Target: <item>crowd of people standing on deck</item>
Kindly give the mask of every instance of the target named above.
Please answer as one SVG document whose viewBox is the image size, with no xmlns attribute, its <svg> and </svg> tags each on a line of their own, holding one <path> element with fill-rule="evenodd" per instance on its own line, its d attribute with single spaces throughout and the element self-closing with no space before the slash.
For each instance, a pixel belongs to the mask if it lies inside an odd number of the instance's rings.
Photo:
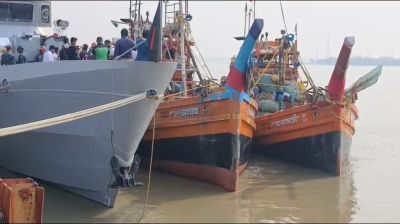
<svg viewBox="0 0 400 224">
<path fill-rule="evenodd" d="M 64 36 L 62 46 L 59 48 L 53 45 L 47 46 L 47 44 L 42 44 L 39 49 L 38 53 L 35 57 L 35 62 L 49 62 L 61 60 L 112 60 L 116 57 L 123 59 L 145 60 L 147 56 L 145 48 L 147 44 L 142 44 L 136 50 L 135 43 L 129 36 L 129 31 L 125 28 L 121 30 L 121 39 L 120 39 L 114 43 L 107 39 L 103 41 L 103 38 L 100 36 L 96 38 L 96 42 L 93 42 L 90 47 L 86 44 L 79 46 L 78 44 L 78 40 L 75 36 L 70 38 Z M 20 46 L 17 47 L 17 57 L 12 52 L 12 47 L 8 45 L 5 52 L 1 56 L 1 65 L 21 64 L 29 62 L 24 54 L 24 48 Z M 147 32 L 143 32 L 142 37 L 136 40 L 136 44 L 146 40 Z M 143 51 L 138 57 L 136 51 Z"/>
</svg>

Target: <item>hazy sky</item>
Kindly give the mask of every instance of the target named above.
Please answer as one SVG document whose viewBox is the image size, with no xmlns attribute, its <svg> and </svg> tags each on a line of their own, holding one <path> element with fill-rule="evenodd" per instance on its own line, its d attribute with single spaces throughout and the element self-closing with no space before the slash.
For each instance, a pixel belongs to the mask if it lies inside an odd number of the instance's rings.
<svg viewBox="0 0 400 224">
<path fill-rule="evenodd" d="M 388 56 L 400 57 L 400 28 L 397 24 L 400 20 L 400 2 L 391 1 L 282 1 L 288 32 L 294 32 L 294 25 L 298 23 L 299 48 L 304 58 L 310 58 L 332 56 L 336 56 L 346 35 L 355 35 L 356 43 L 353 49 L 353 55 L 360 55 L 373 57 Z M 246 3 L 252 5 L 251 1 L 189 1 L 189 12 L 194 17 L 191 23 L 192 33 L 204 57 L 230 57 L 237 53 L 240 43 L 232 37 L 243 35 L 244 29 L 244 8 Z M 60 18 L 70 21 L 70 26 L 68 30 L 68 35 L 78 37 L 80 44 L 94 42 L 96 37 L 100 35 L 105 38 L 118 37 L 121 27 L 115 28 L 109 20 L 129 17 L 129 1 L 53 1 L 53 20 Z M 263 32 L 268 31 L 270 39 L 277 37 L 284 26 L 281 14 L 279 1 L 256 1 L 256 18 L 264 18 L 264 28 Z M 149 11 L 152 20 L 156 9 L 157 1 L 143 1 L 142 12 Z"/>
</svg>

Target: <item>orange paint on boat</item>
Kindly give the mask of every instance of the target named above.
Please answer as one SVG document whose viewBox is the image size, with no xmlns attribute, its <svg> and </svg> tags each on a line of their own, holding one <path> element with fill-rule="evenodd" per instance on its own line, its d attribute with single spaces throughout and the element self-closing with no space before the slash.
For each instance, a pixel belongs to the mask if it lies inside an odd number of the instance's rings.
<svg viewBox="0 0 400 224">
<path fill-rule="evenodd" d="M 286 110 L 267 115 L 256 117 L 257 132 L 255 134 L 255 139 L 264 144 L 274 144 L 315 135 L 337 131 L 344 132 L 347 136 L 352 137 L 355 132 L 354 122 L 358 117 L 358 111 L 355 105 L 351 104 L 347 107 L 340 105 L 336 105 L 325 102 L 321 102 L 316 104 L 308 104 L 291 108 Z"/>
<path fill-rule="evenodd" d="M 160 139 L 184 137 L 199 136 L 203 135 L 229 133 L 234 135 L 241 134 L 250 138 L 252 138 L 256 127 L 255 120 L 255 111 L 258 109 L 255 100 L 251 99 L 250 103 L 245 102 L 241 104 L 238 101 L 229 99 L 217 101 L 209 101 L 202 103 L 197 103 L 200 101 L 200 97 L 190 97 L 192 98 L 178 99 L 178 100 L 162 102 L 159 107 L 156 113 L 156 126 L 155 139 Z M 184 109 L 195 109 L 199 111 L 198 115 L 184 116 L 175 115 Z M 150 140 L 152 137 L 153 124 L 151 123 L 146 132 L 143 140 Z"/>
<path fill-rule="evenodd" d="M 254 140 L 260 151 L 265 150 L 269 150 L 269 146 L 271 145 L 294 141 L 301 139 L 310 138 L 326 134 L 338 132 L 344 134 L 350 141 L 355 132 L 354 122 L 358 117 L 358 111 L 355 105 L 348 103 L 347 105 L 339 104 L 333 104 L 329 102 L 324 101 L 314 104 L 308 104 L 291 108 L 286 110 L 267 115 L 256 117 L 257 130 Z M 343 172 L 347 158 L 343 158 L 341 149 L 337 150 L 336 165 L 336 175 L 340 176 Z"/>
<path fill-rule="evenodd" d="M 249 102 L 230 99 L 224 99 L 216 101 L 209 101 L 201 103 L 201 96 L 193 97 L 162 102 L 159 107 L 155 115 L 156 117 L 155 135 L 154 142 L 155 146 L 160 145 L 159 141 L 166 141 L 170 140 L 177 141 L 181 139 L 211 135 L 226 134 L 231 134 L 241 141 L 240 135 L 252 140 L 256 128 L 255 115 L 258 108 L 256 101 L 251 98 Z M 247 162 L 241 165 L 239 163 L 240 155 L 232 167 L 228 169 L 216 166 L 208 166 L 204 164 L 184 163 L 176 161 L 159 159 L 154 159 L 154 167 L 162 170 L 182 176 L 206 181 L 220 185 L 225 189 L 229 191 L 236 191 L 238 188 L 238 180 L 239 176 L 245 169 Z M 240 145 L 229 142 L 222 147 L 232 151 L 234 158 L 240 151 Z M 151 142 L 153 135 L 153 126 L 151 122 L 142 141 Z M 194 108 L 200 113 L 188 116 L 175 116 L 184 110 L 189 111 Z M 158 149 L 164 151 L 170 149 L 164 148 Z M 227 160 L 235 160 L 232 158 L 223 158 Z M 198 150 L 196 146 L 191 150 Z"/>
</svg>

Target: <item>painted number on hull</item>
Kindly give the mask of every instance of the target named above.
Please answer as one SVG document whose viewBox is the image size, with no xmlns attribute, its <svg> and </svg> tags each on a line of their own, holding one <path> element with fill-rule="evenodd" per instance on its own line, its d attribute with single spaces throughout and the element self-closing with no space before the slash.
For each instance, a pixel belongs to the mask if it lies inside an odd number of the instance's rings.
<svg viewBox="0 0 400 224">
<path fill-rule="evenodd" d="M 285 126 L 291 125 L 297 123 L 299 118 L 299 116 L 295 114 L 294 113 L 291 117 L 284 119 L 272 122 L 271 124 L 271 128 L 279 128 Z"/>
<path fill-rule="evenodd" d="M 199 115 L 199 108 L 189 108 L 185 109 L 174 111 L 174 116 L 176 117 L 180 116 L 181 117 L 186 117 Z"/>
</svg>

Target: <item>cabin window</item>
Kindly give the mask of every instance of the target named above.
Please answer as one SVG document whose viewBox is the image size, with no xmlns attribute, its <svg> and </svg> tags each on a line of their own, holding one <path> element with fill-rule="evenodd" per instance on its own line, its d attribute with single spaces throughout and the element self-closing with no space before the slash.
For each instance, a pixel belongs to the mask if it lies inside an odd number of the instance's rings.
<svg viewBox="0 0 400 224">
<path fill-rule="evenodd" d="M 0 4 L 0 20 L 19 22 L 31 22 L 33 19 L 33 4 L 21 3 L 15 3 L 3 2 L 1 3 Z"/>
<path fill-rule="evenodd" d="M 6 20 L 8 17 L 8 3 L 2 2 L 0 2 L 0 20 Z"/>
</svg>

